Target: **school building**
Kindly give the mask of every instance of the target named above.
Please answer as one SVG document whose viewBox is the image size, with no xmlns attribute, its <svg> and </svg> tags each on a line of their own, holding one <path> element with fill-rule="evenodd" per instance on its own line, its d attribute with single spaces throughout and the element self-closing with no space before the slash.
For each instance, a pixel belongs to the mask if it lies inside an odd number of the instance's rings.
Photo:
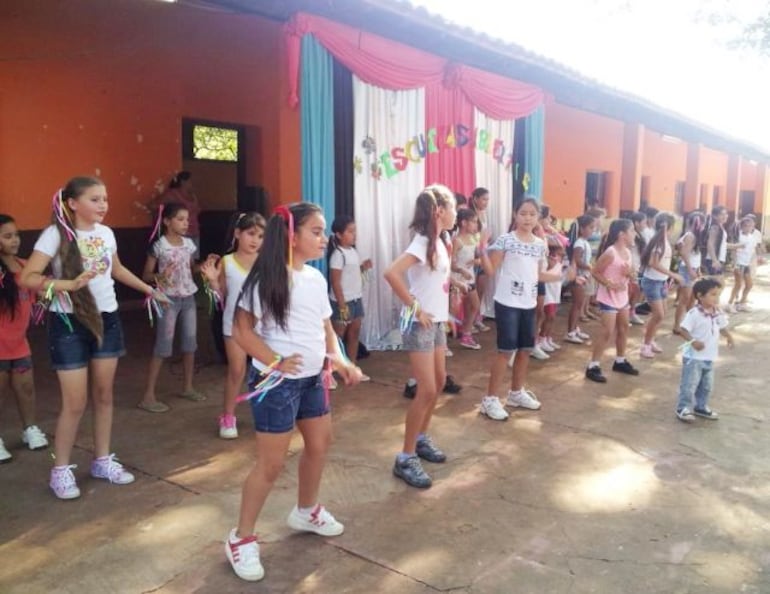
<svg viewBox="0 0 770 594">
<path fill-rule="evenodd" d="M 219 247 L 223 219 L 236 208 L 262 208 L 303 198 L 322 203 L 329 219 L 335 212 L 350 211 L 377 242 L 389 242 L 386 221 L 396 209 L 403 224 L 419 187 L 438 181 L 466 194 L 475 185 L 488 185 L 500 203 L 499 220 L 506 222 L 513 194 L 536 193 L 561 218 L 575 218 L 589 201 L 605 206 L 612 217 L 646 204 L 679 213 L 723 203 L 733 214 L 769 214 L 770 155 L 757 148 L 600 83 L 524 49 L 447 22 L 403 0 L 176 0 L 66 0 L 5 0 L 0 5 L 0 211 L 13 215 L 29 238 L 49 222 L 51 196 L 71 175 L 94 174 L 105 180 L 111 201 L 107 223 L 116 230 L 123 260 L 135 270 L 142 266 L 150 217 L 145 207 L 179 169 L 190 170 L 203 211 L 204 250 Z"/>
</svg>

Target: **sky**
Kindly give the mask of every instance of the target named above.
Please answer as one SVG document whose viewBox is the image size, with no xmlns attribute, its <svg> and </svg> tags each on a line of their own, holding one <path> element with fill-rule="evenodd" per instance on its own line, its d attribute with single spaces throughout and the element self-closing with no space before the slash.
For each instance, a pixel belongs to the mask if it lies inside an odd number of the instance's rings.
<svg viewBox="0 0 770 594">
<path fill-rule="evenodd" d="M 770 0 L 526 0 L 411 0 L 411 2 L 456 23 L 521 46 L 572 68 L 586 76 L 625 92 L 634 94 L 737 139 L 746 141 L 770 153 L 770 57 L 760 57 L 755 51 L 729 49 L 727 43 L 737 35 L 743 24 L 770 7 Z"/>
</svg>

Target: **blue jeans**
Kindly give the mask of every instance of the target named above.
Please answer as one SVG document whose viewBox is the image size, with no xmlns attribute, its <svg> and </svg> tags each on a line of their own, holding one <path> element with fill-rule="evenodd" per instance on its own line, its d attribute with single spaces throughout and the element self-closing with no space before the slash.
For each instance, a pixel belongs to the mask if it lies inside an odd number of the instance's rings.
<svg viewBox="0 0 770 594">
<path fill-rule="evenodd" d="M 691 409 L 694 397 L 695 404 L 695 408 L 701 410 L 706 409 L 713 389 L 713 361 L 702 360 L 689 358 L 683 358 L 683 366 L 677 406 L 676 410 L 679 411 L 686 407 Z"/>
</svg>

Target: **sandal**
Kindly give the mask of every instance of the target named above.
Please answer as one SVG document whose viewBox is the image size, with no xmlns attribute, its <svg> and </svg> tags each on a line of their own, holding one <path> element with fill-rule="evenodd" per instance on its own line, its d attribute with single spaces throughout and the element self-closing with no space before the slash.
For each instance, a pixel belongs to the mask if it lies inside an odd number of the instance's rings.
<svg viewBox="0 0 770 594">
<path fill-rule="evenodd" d="M 147 412 L 156 413 L 163 413 L 169 411 L 170 407 L 166 404 L 158 401 L 150 403 L 139 402 L 136 407 Z"/>
<path fill-rule="evenodd" d="M 196 402 L 200 402 L 206 400 L 206 396 L 200 392 L 196 390 L 192 390 L 190 391 L 179 393 L 179 397 L 192 401 Z"/>
</svg>

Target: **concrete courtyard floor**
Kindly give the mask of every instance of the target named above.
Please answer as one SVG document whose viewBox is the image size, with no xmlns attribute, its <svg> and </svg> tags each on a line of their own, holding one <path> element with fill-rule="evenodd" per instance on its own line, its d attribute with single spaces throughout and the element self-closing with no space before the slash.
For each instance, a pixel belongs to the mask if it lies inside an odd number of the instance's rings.
<svg viewBox="0 0 770 594">
<path fill-rule="evenodd" d="M 713 404 L 721 420 L 682 424 L 673 414 L 680 369 L 677 337 L 670 335 L 670 316 L 661 343 L 666 352 L 651 362 L 638 360 L 639 328 L 631 329 L 631 358 L 643 371 L 639 378 L 612 375 L 604 386 L 582 378 L 589 347 L 569 345 L 547 362 L 532 361 L 529 383 L 544 404 L 540 412 L 513 411 L 508 422 L 494 422 L 479 416 L 476 407 L 485 390 L 495 332 L 480 335 L 483 351 L 464 351 L 454 344 L 448 370 L 466 386 L 459 396 L 440 396 L 431 432 L 450 457 L 445 465 L 427 465 L 435 485 L 425 492 L 412 489 L 390 475 L 394 455 L 400 448 L 406 400 L 400 394 L 409 369 L 405 352 L 374 353 L 362 365 L 373 382 L 333 393 L 335 438 L 323 480 L 322 501 L 347 526 L 344 535 L 331 539 L 291 532 L 284 519 L 294 503 L 300 437 L 294 438 L 286 470 L 268 501 L 258 525 L 266 576 L 259 584 L 239 581 L 224 558 L 222 540 L 237 518 L 241 482 L 253 460 L 254 448 L 248 408 L 239 409 L 241 438 L 223 442 L 214 434 L 224 370 L 210 343 L 202 339 L 197 386 L 209 395 L 207 402 L 193 403 L 172 396 L 180 381 L 178 363 L 168 366 L 162 377 L 161 392 L 174 411 L 156 416 L 136 409 L 153 337 L 140 311 L 124 314 L 129 354 L 118 368 L 113 448 L 138 478 L 131 486 L 114 486 L 87 477 L 91 453 L 90 419 L 84 418 L 74 455 L 82 497 L 69 503 L 56 500 L 46 487 L 51 455 L 24 450 L 19 439 L 19 421 L 10 398 L 3 404 L 0 432 L 15 459 L 0 467 L 0 593 L 185 593 L 189 592 L 416 593 L 766 593 L 770 592 L 770 437 L 767 427 L 770 368 L 770 270 L 763 269 L 753 299 L 755 311 L 730 317 L 737 344 L 732 352 L 722 345 Z M 33 329 L 40 426 L 51 435 L 60 401 L 55 376 L 46 366 L 44 330 Z"/>
</svg>

